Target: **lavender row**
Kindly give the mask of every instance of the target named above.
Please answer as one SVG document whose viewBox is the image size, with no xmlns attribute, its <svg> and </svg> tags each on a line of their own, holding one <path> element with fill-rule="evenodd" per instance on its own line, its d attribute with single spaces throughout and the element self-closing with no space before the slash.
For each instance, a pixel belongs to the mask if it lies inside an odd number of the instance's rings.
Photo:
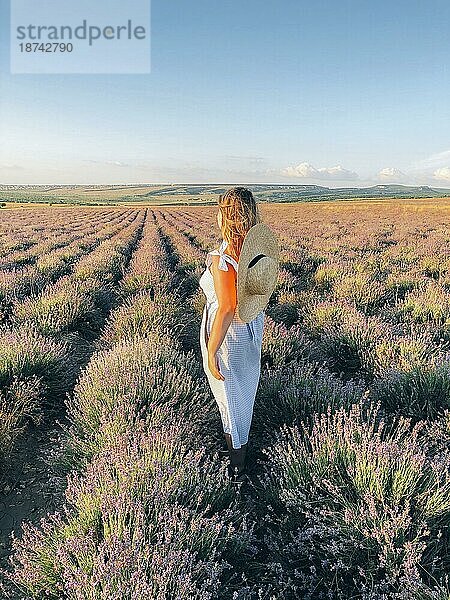
<svg viewBox="0 0 450 600">
<path fill-rule="evenodd" d="M 54 386 L 54 382 L 59 382 L 62 390 L 70 389 L 75 375 L 86 351 L 84 347 L 102 323 L 104 314 L 112 302 L 113 285 L 120 277 L 138 240 L 143 225 L 144 213 L 134 212 L 134 221 L 100 244 L 96 250 L 79 262 L 73 274 L 65 277 L 39 295 L 14 305 L 14 309 L 10 325 L 2 329 L 3 342 L 0 346 L 0 378 L 1 400 L 4 407 L 5 426 L 0 446 L 2 454 L 6 458 L 16 438 L 21 434 L 29 416 L 39 420 L 56 409 L 62 396 Z"/>
<path fill-rule="evenodd" d="M 86 214 L 79 215 L 75 218 L 69 218 L 69 221 L 63 225 L 55 226 L 40 224 L 39 230 L 30 232 L 32 237 L 23 230 L 13 230 L 8 239 L 3 240 L 0 263 L 0 270 L 8 270 L 29 264 L 33 264 L 40 255 L 45 254 L 63 246 L 69 242 L 81 237 L 86 229 L 86 225 L 94 230 L 97 226 L 101 226 L 105 221 L 110 219 L 110 215 L 103 213 L 98 216 L 90 216 L 89 221 Z"/>
<path fill-rule="evenodd" d="M 154 217 L 153 212 L 149 209 L 144 227 L 142 239 L 137 250 L 134 254 L 129 266 L 128 271 L 121 284 L 122 289 L 125 294 L 132 294 L 139 291 L 148 290 L 158 291 L 168 289 L 172 276 L 170 272 L 171 262 L 170 257 L 167 255 L 163 237 Z"/>
<path fill-rule="evenodd" d="M 158 223 L 162 229 L 173 241 L 176 247 L 185 269 L 191 269 L 198 273 L 200 267 L 204 264 L 205 258 L 205 250 L 193 241 L 186 232 L 183 232 L 174 220 L 163 211 L 155 211 Z"/>
<path fill-rule="evenodd" d="M 166 293 L 160 289 L 151 300 L 149 290 L 142 290 L 129 297 L 130 302 L 147 298 L 147 317 L 159 310 L 159 320 L 143 330 L 124 330 L 120 308 L 111 315 L 108 328 L 115 335 L 106 348 L 97 352 L 82 374 L 68 405 L 71 427 L 69 434 L 70 463 L 78 466 L 69 476 L 65 509 L 42 521 L 40 527 L 25 525 L 22 539 L 15 542 L 13 581 L 25 592 L 37 597 L 88 598 L 97 588 L 107 598 L 177 597 L 181 599 L 226 597 L 236 586 L 227 557 L 250 557 L 252 535 L 239 515 L 232 510 L 233 495 L 224 473 L 202 448 L 200 424 L 211 407 L 204 387 L 198 383 L 199 365 L 192 352 L 182 352 L 179 342 L 179 331 L 172 312 L 158 308 Z M 139 253 L 145 253 L 147 235 L 152 238 L 156 231 L 147 226 Z M 167 295 L 164 308 L 169 309 L 181 299 Z"/>
<path fill-rule="evenodd" d="M 12 271 L 0 272 L 0 320 L 5 321 L 9 315 L 14 304 L 32 294 L 36 295 L 48 285 L 54 282 L 61 276 L 70 272 L 77 260 L 94 249 L 99 243 L 111 237 L 123 227 L 123 219 L 126 223 L 126 217 L 121 215 L 119 217 L 106 223 L 103 227 L 93 226 L 86 229 L 84 234 L 76 237 L 75 241 L 50 253 L 39 258 L 34 266 L 29 266 Z"/>
<path fill-rule="evenodd" d="M 173 225 L 184 235 L 189 239 L 198 247 L 206 251 L 207 249 L 220 243 L 219 237 L 220 237 L 207 221 L 202 219 L 198 216 L 194 217 L 190 217 L 179 210 L 172 211 L 165 209 L 162 213 L 167 221 L 172 225 Z"/>
<path fill-rule="evenodd" d="M 121 278 L 140 235 L 143 224 L 144 213 L 133 215 L 133 221 L 105 240 L 93 251 L 85 255 L 77 262 L 71 275 L 65 276 L 36 296 L 14 304 L 11 320 L 12 324 L 27 324 L 33 326 L 46 335 L 58 335 L 79 329 L 83 324 L 89 327 L 98 314 L 99 305 L 105 301 L 108 285 L 114 284 Z"/>
<path fill-rule="evenodd" d="M 12 209 L 2 213 L 2 220 L 0 223 L 0 240 L 6 237 L 15 238 L 21 238 L 25 232 L 28 237 L 34 233 L 44 234 L 48 232 L 56 231 L 63 227 L 62 223 L 66 223 L 68 219 L 73 219 L 74 222 L 82 222 L 85 220 L 103 218 L 112 212 L 110 208 L 101 208 L 83 209 L 79 208 L 61 209 L 33 208 L 32 210 Z"/>
</svg>

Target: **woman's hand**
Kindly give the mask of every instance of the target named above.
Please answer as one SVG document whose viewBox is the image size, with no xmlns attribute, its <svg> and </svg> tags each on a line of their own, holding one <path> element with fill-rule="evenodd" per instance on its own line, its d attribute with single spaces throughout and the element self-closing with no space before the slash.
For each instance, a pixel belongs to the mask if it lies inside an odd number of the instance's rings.
<svg viewBox="0 0 450 600">
<path fill-rule="evenodd" d="M 208 352 L 208 367 L 210 371 L 215 378 L 219 380 L 225 380 L 224 376 L 220 373 L 217 355 L 210 352 Z"/>
</svg>

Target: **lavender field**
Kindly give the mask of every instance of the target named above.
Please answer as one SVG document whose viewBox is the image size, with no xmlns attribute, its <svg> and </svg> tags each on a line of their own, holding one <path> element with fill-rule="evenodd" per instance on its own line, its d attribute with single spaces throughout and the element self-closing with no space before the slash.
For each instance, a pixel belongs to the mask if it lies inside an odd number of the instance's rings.
<svg viewBox="0 0 450 600">
<path fill-rule="evenodd" d="M 198 284 L 207 252 L 220 244 L 215 207 L 96 207 L 9 209 L 0 214 L 0 361 L 1 597 L 13 599 L 131 600 L 335 600 L 450 600 L 450 204 L 447 199 L 330 202 L 282 205 L 259 204 L 262 216 L 277 234 L 282 252 L 279 280 L 267 310 L 263 342 L 261 379 L 256 399 L 249 448 L 250 485 L 240 494 L 228 483 L 225 466 L 215 452 L 223 444 L 219 414 L 202 369 L 199 334 L 204 298 Z"/>
</svg>

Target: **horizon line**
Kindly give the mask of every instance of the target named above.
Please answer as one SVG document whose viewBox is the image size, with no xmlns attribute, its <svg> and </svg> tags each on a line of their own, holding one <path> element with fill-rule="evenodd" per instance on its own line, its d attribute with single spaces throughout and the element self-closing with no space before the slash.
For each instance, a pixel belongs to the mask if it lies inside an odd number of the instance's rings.
<svg viewBox="0 0 450 600">
<path fill-rule="evenodd" d="M 0 187 L 16 186 L 29 187 L 68 186 L 103 186 L 116 187 L 125 186 L 129 187 L 146 186 L 243 186 L 303 186 L 320 187 L 333 190 L 336 189 L 368 189 L 374 187 L 394 186 L 419 188 L 424 187 L 431 189 L 448 189 L 450 192 L 450 187 L 442 186 L 432 186 L 426 183 L 422 184 L 393 183 L 376 183 L 360 186 L 347 186 L 331 187 L 317 183 L 287 183 L 269 182 L 237 183 L 211 182 L 156 182 L 112 183 L 108 182 L 100 183 L 52 183 L 0 183 Z"/>
</svg>

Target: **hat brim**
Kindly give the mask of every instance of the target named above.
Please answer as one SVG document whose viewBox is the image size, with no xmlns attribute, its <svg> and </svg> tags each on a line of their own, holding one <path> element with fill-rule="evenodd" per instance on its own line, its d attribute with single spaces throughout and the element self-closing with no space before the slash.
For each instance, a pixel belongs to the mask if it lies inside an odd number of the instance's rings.
<svg viewBox="0 0 450 600">
<path fill-rule="evenodd" d="M 238 264 L 237 281 L 237 312 L 240 319 L 244 322 L 249 322 L 257 316 L 259 312 L 267 307 L 270 297 L 276 284 L 279 266 L 279 246 L 278 241 L 271 229 L 265 223 L 259 223 L 250 228 L 245 237 L 242 246 Z M 261 295 L 252 295 L 247 292 L 245 288 L 245 284 L 250 261 L 260 254 L 266 255 L 276 261 L 277 271 L 272 288 L 267 294 Z"/>
</svg>

